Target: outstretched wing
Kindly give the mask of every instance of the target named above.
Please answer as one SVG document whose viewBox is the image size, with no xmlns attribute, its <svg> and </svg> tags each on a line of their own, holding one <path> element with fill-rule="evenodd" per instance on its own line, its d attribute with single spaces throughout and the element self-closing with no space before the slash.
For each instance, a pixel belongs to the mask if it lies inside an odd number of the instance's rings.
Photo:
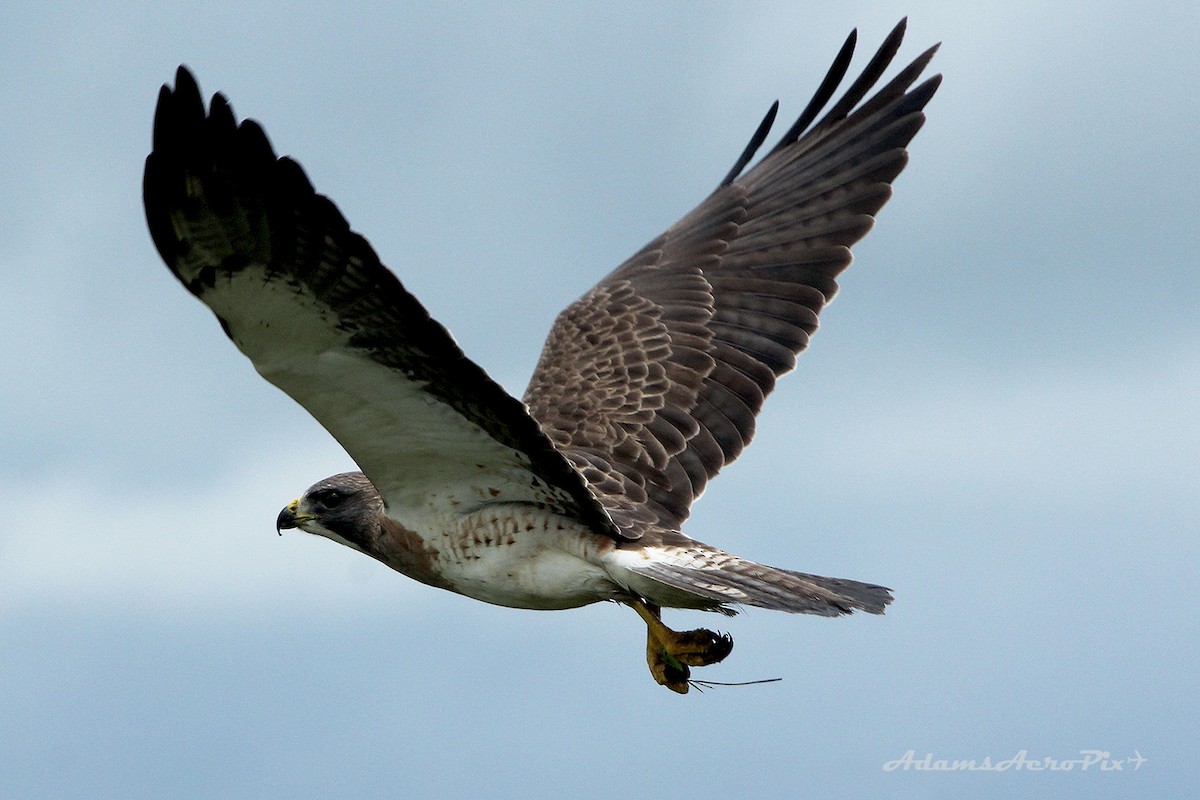
<svg viewBox="0 0 1200 800">
<path fill-rule="evenodd" d="M 902 20 L 840 100 L 812 125 L 846 73 L 857 37 L 852 32 L 806 110 L 776 146 L 753 169 L 741 174 L 767 135 L 778 106 L 773 106 L 729 174 L 706 200 L 561 313 L 552 328 L 525 397 L 533 417 L 584 474 L 626 533 L 635 537 L 649 526 L 677 530 L 709 479 L 737 457 L 753 436 L 756 415 L 780 375 L 790 370 L 817 327 L 819 313 L 837 292 L 836 276 L 852 262 L 849 247 L 867 233 L 907 160 L 905 148 L 924 122 L 922 110 L 941 82 L 938 75 L 909 90 L 937 48 L 926 51 L 860 107 L 859 102 L 880 78 L 900 46 L 906 24 Z"/>
<path fill-rule="evenodd" d="M 463 354 L 452 338 L 381 263 L 366 240 L 351 229 L 331 200 L 315 192 L 298 164 L 288 158 L 277 158 L 260 127 L 251 120 L 238 124 L 227 101 L 217 94 L 207 115 L 195 80 L 180 66 L 174 91 L 165 85 L 159 94 L 152 152 L 145 165 L 144 198 L 150 232 L 162 258 L 182 283 L 214 312 L 228 336 L 249 357 L 260 374 L 299 402 L 338 439 L 381 493 L 392 512 L 441 514 L 493 503 L 531 503 L 579 518 L 599 532 L 619 537 L 618 530 L 577 473 L 528 414 L 521 402 L 509 395 Z"/>
</svg>

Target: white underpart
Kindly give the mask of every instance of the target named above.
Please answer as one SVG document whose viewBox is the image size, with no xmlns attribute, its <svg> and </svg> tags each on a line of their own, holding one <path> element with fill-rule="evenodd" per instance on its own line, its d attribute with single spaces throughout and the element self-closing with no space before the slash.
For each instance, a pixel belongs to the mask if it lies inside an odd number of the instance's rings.
<svg viewBox="0 0 1200 800">
<path fill-rule="evenodd" d="M 603 564 L 603 552 L 612 548 L 614 543 L 567 518 L 527 506 L 492 506 L 468 514 L 444 519 L 439 530 L 427 540 L 436 552 L 440 575 L 453 584 L 454 591 L 489 603 L 529 609 L 560 609 L 577 607 L 626 595 L 629 591 L 614 580 Z"/>
<path fill-rule="evenodd" d="M 704 570 L 718 571 L 722 565 L 743 561 L 736 556 L 699 543 L 695 548 L 658 546 L 632 549 L 619 549 L 605 555 L 605 567 L 614 579 L 630 591 L 663 606 L 686 607 L 696 605 L 696 595 L 668 586 L 645 573 L 646 568 L 653 564 L 667 564 L 689 569 L 689 584 L 723 596 L 731 604 L 749 602 L 748 596 L 740 590 L 723 584 L 706 582 L 703 577 Z"/>
</svg>

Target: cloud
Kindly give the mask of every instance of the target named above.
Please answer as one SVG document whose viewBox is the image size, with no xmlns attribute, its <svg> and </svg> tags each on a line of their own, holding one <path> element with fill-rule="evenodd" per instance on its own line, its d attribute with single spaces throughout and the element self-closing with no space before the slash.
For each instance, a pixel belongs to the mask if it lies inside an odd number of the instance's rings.
<svg viewBox="0 0 1200 800">
<path fill-rule="evenodd" d="M 27 612 L 85 608 L 133 609 L 151 614 L 279 616 L 305 606 L 318 615 L 402 595 L 429 591 L 346 548 L 295 531 L 278 538 L 272 528 L 277 510 L 311 483 L 329 473 L 353 468 L 344 455 L 332 457 L 316 470 L 294 458 L 280 460 L 278 450 L 269 457 L 249 458 L 235 469 L 208 479 L 196 474 L 192 489 L 178 483 L 163 487 L 152 482 L 116 490 L 106 482 L 67 477 L 54 483 L 33 482 L 8 486 L 22 497 L 24 513 L 12 515 L 0 542 L 0 608 Z M 335 444 L 324 449 L 335 456 Z"/>
</svg>

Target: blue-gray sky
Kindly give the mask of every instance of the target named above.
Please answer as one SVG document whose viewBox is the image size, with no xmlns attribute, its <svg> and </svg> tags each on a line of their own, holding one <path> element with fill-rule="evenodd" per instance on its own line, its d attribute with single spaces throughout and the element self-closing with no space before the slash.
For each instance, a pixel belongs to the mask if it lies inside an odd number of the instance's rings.
<svg viewBox="0 0 1200 800">
<path fill-rule="evenodd" d="M 876 3 L 501 4 L 213 3 L 9 4 L 0 15 L 0 271 L 0 482 L 0 797 L 650 797 L 655 796 L 1168 797 L 1195 785 L 1200 477 L 1200 321 L 1197 12 L 1193 3 L 933 2 Z M 140 182 L 156 92 L 180 61 L 265 127 L 469 352 L 512 392 L 521 391 L 556 312 L 704 196 L 728 168 L 774 98 L 785 120 L 801 110 L 850 28 L 859 27 L 863 59 L 904 14 L 911 19 L 902 61 L 943 40 L 932 69 L 947 75 L 902 176 L 800 365 L 767 404 L 753 448 L 710 487 L 687 528 L 694 536 L 768 563 L 892 585 L 898 598 L 886 616 L 828 620 L 753 611 L 728 621 L 677 611 L 676 626 L 720 623 L 738 642 L 731 658 L 702 676 L 723 681 L 783 676 L 782 683 L 675 697 L 647 676 L 641 622 L 613 604 L 555 613 L 502 610 L 418 585 L 347 549 L 304 535 L 274 536 L 276 511 L 311 482 L 352 464 L 315 421 L 259 377 L 157 259 L 141 217 Z M 882 769 L 910 750 L 940 758 L 1073 758 L 1090 749 L 1149 759 L 1136 771 L 938 773 Z"/>
</svg>

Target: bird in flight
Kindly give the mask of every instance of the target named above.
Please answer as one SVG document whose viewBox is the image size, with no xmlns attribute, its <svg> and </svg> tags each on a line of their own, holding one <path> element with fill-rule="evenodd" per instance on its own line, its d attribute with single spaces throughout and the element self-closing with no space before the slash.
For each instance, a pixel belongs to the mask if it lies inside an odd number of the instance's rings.
<svg viewBox="0 0 1200 800">
<path fill-rule="evenodd" d="M 706 629 L 674 631 L 660 620 L 663 607 L 734 613 L 741 605 L 831 617 L 858 611 L 881 614 L 892 598 L 886 587 L 786 570 L 754 562 L 688 537 L 681 529 L 705 484 L 749 444 L 764 399 L 806 346 L 851 259 L 850 246 L 866 234 L 908 159 L 905 148 L 920 128 L 940 75 L 913 86 L 937 48 L 930 48 L 864 101 L 899 50 L 905 25 L 902 20 L 846 91 L 826 110 L 850 64 L 857 33 L 850 34 L 806 109 L 771 150 L 747 170 L 776 117 L 775 103 L 732 168 L 704 201 L 566 308 L 555 321 L 523 399 L 510 396 L 469 358 L 348 224 L 332 201 L 315 191 L 297 161 L 276 155 L 258 123 L 238 120 L 221 93 L 206 108 L 196 82 L 185 66 L 160 91 L 143 185 L 147 224 L 159 254 L 184 286 L 212 310 L 224 331 L 264 377 L 306 408 L 343 446 L 361 470 L 319 480 L 278 514 L 277 530 L 297 528 L 347 545 L 418 581 L 501 606 L 560 610 L 608 600 L 630 606 L 647 624 L 647 663 L 657 683 L 686 694 L 693 668 L 719 662 L 731 652 L 732 638 Z"/>
</svg>

